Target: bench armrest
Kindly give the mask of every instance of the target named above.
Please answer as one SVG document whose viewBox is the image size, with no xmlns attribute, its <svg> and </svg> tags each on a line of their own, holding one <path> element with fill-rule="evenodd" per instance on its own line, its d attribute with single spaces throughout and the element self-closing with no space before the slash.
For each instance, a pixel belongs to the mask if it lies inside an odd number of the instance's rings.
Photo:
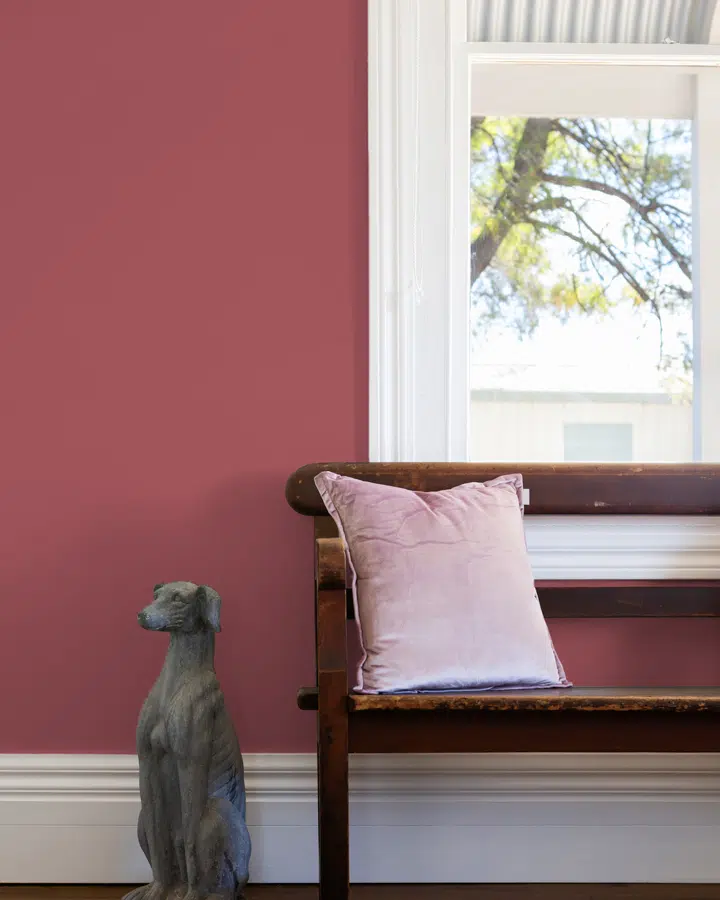
<svg viewBox="0 0 720 900">
<path fill-rule="evenodd" d="M 318 710 L 322 704 L 322 708 L 345 706 L 347 701 L 346 588 L 346 561 L 344 544 L 341 538 L 316 538 L 315 543 L 316 627 L 316 686 L 301 688 L 296 696 L 299 709 Z"/>
<path fill-rule="evenodd" d="M 339 538 L 317 538 L 315 542 L 315 577 L 318 590 L 346 590 L 346 558 L 343 540 Z"/>
<path fill-rule="evenodd" d="M 344 544 L 340 538 L 318 538 L 315 543 L 316 615 L 317 632 L 316 636 L 318 685 L 323 674 L 337 673 L 338 677 L 334 680 L 339 684 L 339 672 L 346 679 L 347 663 L 346 638 L 346 565 Z M 346 680 L 342 684 L 346 694 Z"/>
</svg>

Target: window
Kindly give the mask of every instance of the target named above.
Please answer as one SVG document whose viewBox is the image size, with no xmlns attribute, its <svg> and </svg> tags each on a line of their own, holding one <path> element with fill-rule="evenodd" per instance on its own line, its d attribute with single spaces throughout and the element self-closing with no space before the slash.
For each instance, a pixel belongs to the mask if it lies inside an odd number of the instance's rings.
<svg viewBox="0 0 720 900">
<path fill-rule="evenodd" d="M 620 462 L 631 461 L 633 457 L 633 425 L 628 423 L 615 424 L 609 423 L 586 423 L 565 423 L 563 439 L 564 447 L 564 462 Z"/>
<path fill-rule="evenodd" d="M 511 18 L 482 19 L 479 4 L 448 0 L 408 3 L 398 0 L 371 0 L 370 31 L 371 331 L 371 451 L 373 459 L 563 461 L 567 452 L 588 454 L 589 425 L 604 430 L 604 453 L 639 461 L 720 461 L 720 421 L 712 401 L 720 386 L 720 260 L 715 233 L 720 216 L 720 181 L 714 172 L 720 149 L 720 51 L 713 46 L 683 45 L 491 44 L 468 41 L 468 17 L 495 27 Z M 648 26 L 694 40 L 709 26 L 713 5 L 703 1 L 691 18 L 676 17 Z M 565 426 L 585 426 L 586 438 L 566 437 Z M 619 426 L 631 426 L 632 441 L 609 434 Z M 524 162 L 521 149 L 533 145 L 545 151 Z M 557 37 L 559 27 L 546 33 L 533 18 L 534 36 Z M 576 30 L 592 20 L 579 16 L 566 24 Z"/>
</svg>

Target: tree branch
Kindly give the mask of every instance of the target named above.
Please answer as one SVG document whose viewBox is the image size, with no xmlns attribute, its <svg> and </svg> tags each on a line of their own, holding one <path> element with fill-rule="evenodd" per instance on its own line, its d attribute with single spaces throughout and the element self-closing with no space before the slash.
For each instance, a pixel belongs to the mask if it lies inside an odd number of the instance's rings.
<svg viewBox="0 0 720 900">
<path fill-rule="evenodd" d="M 497 165 L 496 170 L 506 184 L 508 183 L 508 179 L 505 174 L 504 167 L 504 162 L 500 148 L 497 143 L 493 134 L 482 125 L 484 121 L 484 117 L 478 120 L 481 124 L 479 124 L 476 129 L 474 123 L 471 131 L 471 140 L 481 132 L 487 137 L 494 151 Z M 473 155 L 473 163 L 476 161 Z M 475 118 L 472 122 L 475 123 Z"/>
<path fill-rule="evenodd" d="M 580 128 L 579 134 L 558 120 L 554 129 L 572 140 L 591 154 L 595 158 L 604 157 L 610 167 L 624 184 L 629 188 L 629 183 L 627 175 L 629 167 L 619 148 L 610 146 L 597 132 L 590 134 L 578 121 L 574 123 Z"/>
<path fill-rule="evenodd" d="M 662 330 L 661 313 L 657 302 L 640 283 L 600 233 L 597 232 L 577 210 L 573 209 L 572 211 L 580 228 L 585 228 L 595 239 L 604 250 L 605 254 L 604 258 L 609 259 L 611 264 L 617 271 L 645 302 L 649 303 L 655 314 Z"/>
<path fill-rule="evenodd" d="M 618 188 L 600 181 L 572 176 L 562 176 L 546 172 L 541 172 L 541 180 L 554 184 L 564 186 L 585 188 L 591 190 L 604 193 L 608 195 L 617 197 L 625 202 L 640 214 L 645 213 L 649 207 L 642 204 L 630 195 Z"/>
<path fill-rule="evenodd" d="M 548 230 L 567 238 L 600 258 L 613 268 L 640 297 L 652 307 L 656 315 L 660 315 L 656 303 L 618 257 L 601 244 L 595 244 L 582 237 L 567 230 L 556 224 L 546 222 L 528 217 L 525 221 L 537 228 Z"/>
<path fill-rule="evenodd" d="M 513 170 L 507 185 L 502 191 L 495 204 L 493 211 L 479 235 L 471 244 L 471 284 L 475 282 L 490 264 L 503 241 L 517 220 L 517 214 L 526 204 L 540 180 L 540 174 L 550 133 L 553 126 L 553 120 L 544 118 L 529 118 L 526 122 L 515 156 Z"/>
<path fill-rule="evenodd" d="M 647 204 L 643 204 L 623 190 L 599 181 L 571 176 L 562 176 L 544 172 L 539 174 L 542 181 L 561 186 L 584 188 L 619 198 L 634 210 L 647 224 L 655 237 L 670 255 L 687 278 L 691 280 L 691 269 L 689 259 L 677 249 L 667 236 L 649 217 L 651 211 L 656 209 L 661 205 L 654 202 Z"/>
</svg>

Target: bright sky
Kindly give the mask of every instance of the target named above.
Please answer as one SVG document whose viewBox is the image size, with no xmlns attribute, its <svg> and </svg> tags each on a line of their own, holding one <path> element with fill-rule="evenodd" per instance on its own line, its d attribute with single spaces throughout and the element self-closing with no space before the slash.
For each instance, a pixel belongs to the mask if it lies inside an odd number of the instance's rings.
<svg viewBox="0 0 720 900">
<path fill-rule="evenodd" d="M 634 311 L 617 309 L 612 319 L 600 320 L 574 317 L 568 324 L 546 315 L 531 337 L 521 340 L 514 331 L 496 326 L 491 329 L 486 338 L 473 343 L 471 384 L 475 388 L 516 390 L 606 392 L 654 392 L 663 390 L 657 367 L 659 340 L 657 322 Z M 665 322 L 665 341 L 671 340 L 673 328 L 667 318 Z"/>
</svg>

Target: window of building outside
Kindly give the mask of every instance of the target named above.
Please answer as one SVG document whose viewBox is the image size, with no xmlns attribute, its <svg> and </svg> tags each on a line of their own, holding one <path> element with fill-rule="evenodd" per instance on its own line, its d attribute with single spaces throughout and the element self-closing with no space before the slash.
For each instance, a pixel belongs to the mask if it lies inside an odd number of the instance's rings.
<svg viewBox="0 0 720 900">
<path fill-rule="evenodd" d="M 579 423 L 565 423 L 563 431 L 563 462 L 581 462 L 589 459 L 601 462 L 625 461 L 633 458 L 633 425 L 629 423 L 605 423 L 601 424 L 583 422 Z"/>
</svg>

